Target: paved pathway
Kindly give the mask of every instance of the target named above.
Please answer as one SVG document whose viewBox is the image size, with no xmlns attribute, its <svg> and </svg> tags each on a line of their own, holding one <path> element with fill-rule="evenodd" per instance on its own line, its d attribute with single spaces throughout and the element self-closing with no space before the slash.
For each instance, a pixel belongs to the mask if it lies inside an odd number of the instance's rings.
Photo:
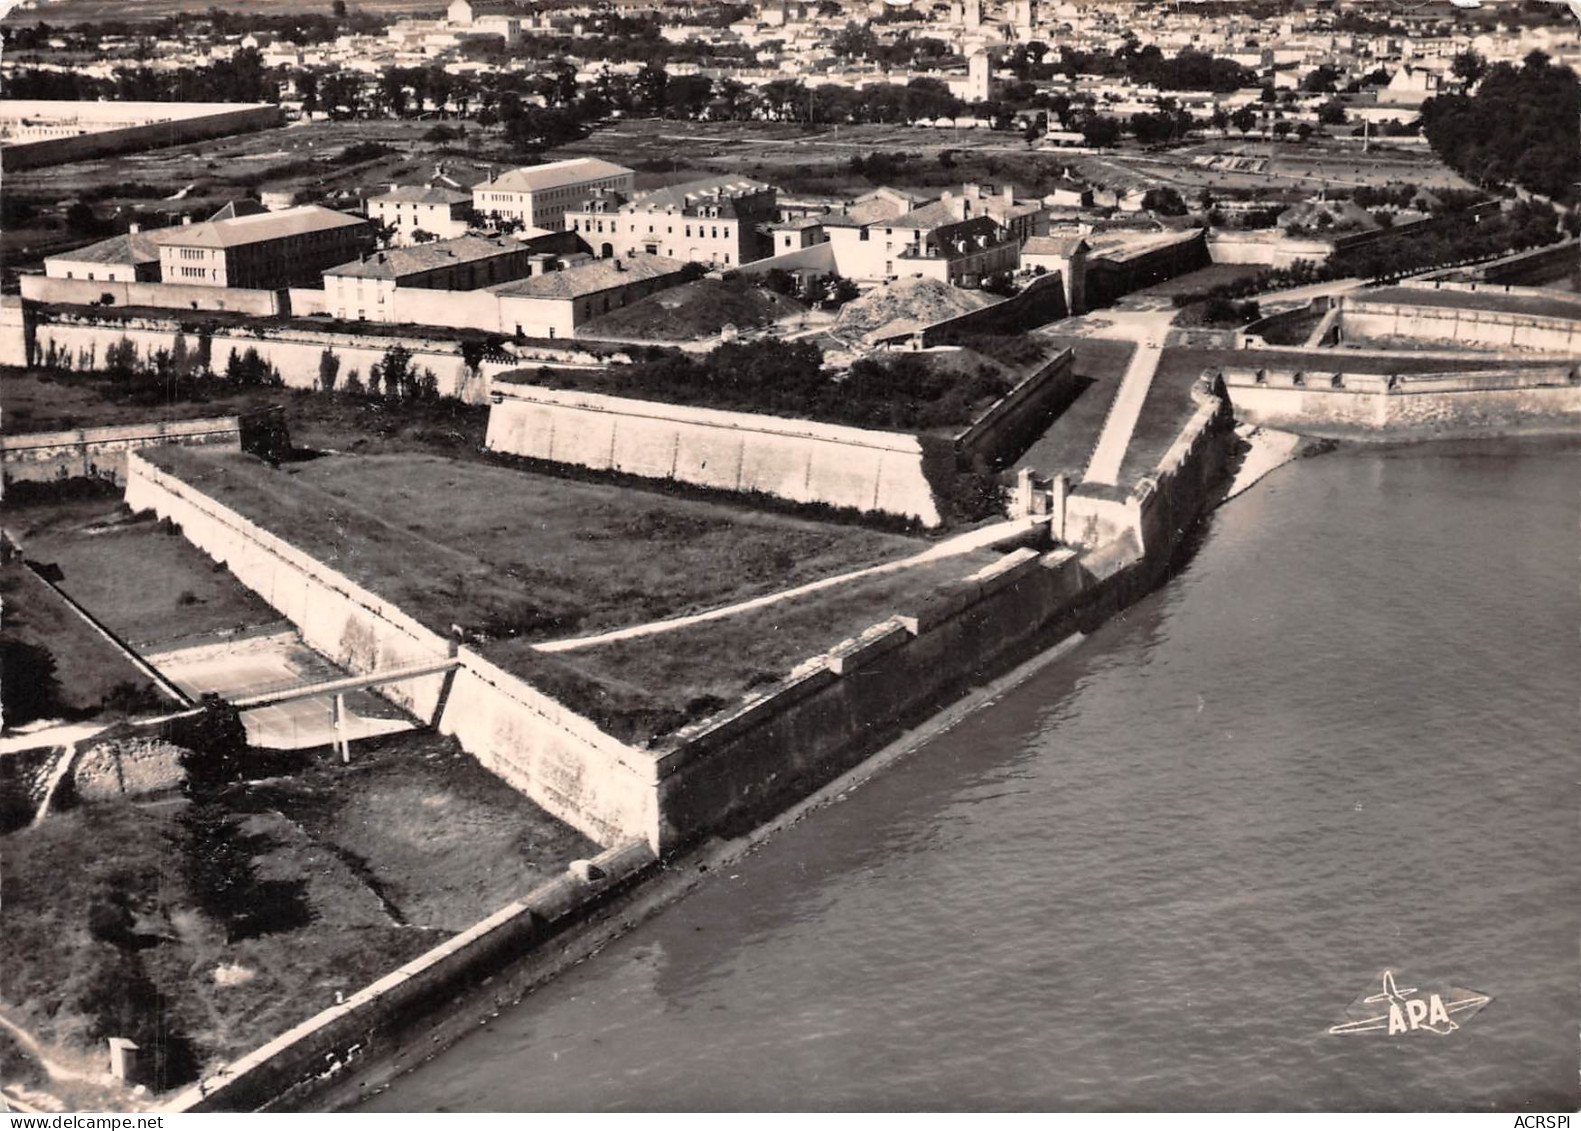
<svg viewBox="0 0 1581 1131">
<path fill-rule="evenodd" d="M 1116 484 L 1124 457 L 1139 418 L 1160 359 L 1165 336 L 1176 312 L 1172 309 L 1159 311 L 1127 311 L 1115 309 L 1109 312 L 1114 321 L 1102 336 L 1128 339 L 1137 342 L 1137 348 L 1128 366 L 1084 475 L 1084 482 L 1111 485 Z"/>
</svg>

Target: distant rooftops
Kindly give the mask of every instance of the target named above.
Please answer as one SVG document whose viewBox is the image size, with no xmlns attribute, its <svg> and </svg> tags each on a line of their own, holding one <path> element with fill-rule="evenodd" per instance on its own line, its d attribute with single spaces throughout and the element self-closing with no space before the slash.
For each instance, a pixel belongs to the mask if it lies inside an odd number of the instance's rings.
<svg viewBox="0 0 1581 1131">
<path fill-rule="evenodd" d="M 632 174 L 632 170 L 597 158 L 573 158 L 540 165 L 514 169 L 474 187 L 474 191 L 518 192 L 535 192 L 595 180 Z"/>
<path fill-rule="evenodd" d="M 680 271 L 685 265 L 679 260 L 653 255 L 643 255 L 632 258 L 600 259 L 578 266 L 499 284 L 486 289 L 502 297 L 573 299 L 631 283 L 666 276 Z"/>
<path fill-rule="evenodd" d="M 638 195 L 623 210 L 644 212 L 679 211 L 705 203 L 725 202 L 767 191 L 774 191 L 771 185 L 744 177 L 718 176 L 665 187 Z"/>
<path fill-rule="evenodd" d="M 315 205 L 304 205 L 289 209 L 161 229 L 148 235 L 158 245 L 221 248 L 245 245 L 320 231 L 326 231 L 366 225 L 366 220 Z"/>
<path fill-rule="evenodd" d="M 426 204 L 449 204 L 470 203 L 473 197 L 470 193 L 432 185 L 409 185 L 405 186 L 393 186 L 386 192 L 369 198 L 370 203 L 377 201 Z"/>
<path fill-rule="evenodd" d="M 323 274 L 351 278 L 399 279 L 445 267 L 480 261 L 527 250 L 521 242 L 470 236 L 374 252 L 363 258 L 330 268 Z"/>
</svg>

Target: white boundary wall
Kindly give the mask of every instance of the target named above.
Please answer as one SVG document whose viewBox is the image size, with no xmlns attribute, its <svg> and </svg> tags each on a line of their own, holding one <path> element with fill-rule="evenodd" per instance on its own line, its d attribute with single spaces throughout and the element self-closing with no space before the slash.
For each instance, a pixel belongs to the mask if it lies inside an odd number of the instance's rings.
<svg viewBox="0 0 1581 1131">
<path fill-rule="evenodd" d="M 682 406 L 583 392 L 572 392 L 525 385 L 495 385 L 498 401 L 491 410 L 486 443 L 491 450 L 532 458 L 740 492 L 760 492 L 787 499 L 915 517 L 931 527 L 942 520 L 922 468 L 923 448 L 916 436 L 770 416 Z"/>
</svg>

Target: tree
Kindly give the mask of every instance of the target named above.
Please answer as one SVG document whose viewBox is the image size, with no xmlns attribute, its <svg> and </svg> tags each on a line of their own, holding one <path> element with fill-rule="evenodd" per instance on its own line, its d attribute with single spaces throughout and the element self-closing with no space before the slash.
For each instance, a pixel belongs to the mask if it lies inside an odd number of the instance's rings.
<svg viewBox="0 0 1581 1131">
<path fill-rule="evenodd" d="M 332 392 L 335 386 L 341 363 L 340 359 L 330 347 L 326 346 L 321 354 L 319 362 L 319 386 L 323 391 Z"/>
<path fill-rule="evenodd" d="M 1315 133 L 1315 129 L 1309 122 L 1301 122 L 1296 127 L 1295 131 L 1298 138 L 1301 142 L 1306 142 Z"/>
<path fill-rule="evenodd" d="M 1451 65 L 1452 73 L 1463 81 L 1467 87 L 1473 86 L 1487 73 L 1488 67 L 1487 60 L 1475 50 L 1469 48 L 1454 55 Z"/>
<path fill-rule="evenodd" d="M 1347 120 L 1348 114 L 1347 106 L 1342 100 L 1335 98 L 1326 102 L 1319 108 L 1318 115 L 1320 123 L 1326 125 L 1342 125 Z"/>
<path fill-rule="evenodd" d="M 1087 146 L 1101 148 L 1114 146 L 1120 135 L 1120 124 L 1116 119 L 1100 116 L 1091 116 L 1082 123 L 1083 140 Z"/>
<path fill-rule="evenodd" d="M 1286 138 L 1291 131 L 1291 125 L 1288 121 L 1282 120 L 1278 120 L 1273 123 L 1272 130 L 1275 137 L 1282 139 Z"/>
<path fill-rule="evenodd" d="M 1248 133 L 1256 126 L 1258 119 L 1257 113 L 1249 106 L 1242 106 L 1231 115 L 1229 120 L 1232 125 L 1244 135 Z"/>
<path fill-rule="evenodd" d="M 338 22 L 344 22 L 347 17 L 347 9 L 346 0 L 333 0 L 332 9 L 333 18 Z"/>
<path fill-rule="evenodd" d="M 1188 208 L 1177 190 L 1167 185 L 1148 190 L 1144 195 L 1142 205 L 1144 209 L 1166 216 L 1179 216 L 1187 214 Z"/>
</svg>

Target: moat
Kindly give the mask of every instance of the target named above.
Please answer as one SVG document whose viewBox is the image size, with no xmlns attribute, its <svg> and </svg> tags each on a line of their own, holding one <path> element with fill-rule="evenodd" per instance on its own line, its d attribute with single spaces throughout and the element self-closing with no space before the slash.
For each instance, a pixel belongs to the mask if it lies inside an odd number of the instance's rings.
<svg viewBox="0 0 1581 1131">
<path fill-rule="evenodd" d="M 1581 443 L 1565 440 L 1350 449 L 1285 467 L 1210 516 L 1184 572 L 1005 697 L 760 849 L 368 1102 L 374 1110 L 846 1108 L 1375 1108 L 1476 1110 L 1576 1106 L 1574 942 L 1581 917 L 1570 876 L 1575 858 L 1573 676 L 1581 657 L 1573 620 L 1574 502 Z M 1450 1036 L 1327 1033 L 1388 968 L 1417 984 L 1469 986 L 1493 1002 Z"/>
</svg>

